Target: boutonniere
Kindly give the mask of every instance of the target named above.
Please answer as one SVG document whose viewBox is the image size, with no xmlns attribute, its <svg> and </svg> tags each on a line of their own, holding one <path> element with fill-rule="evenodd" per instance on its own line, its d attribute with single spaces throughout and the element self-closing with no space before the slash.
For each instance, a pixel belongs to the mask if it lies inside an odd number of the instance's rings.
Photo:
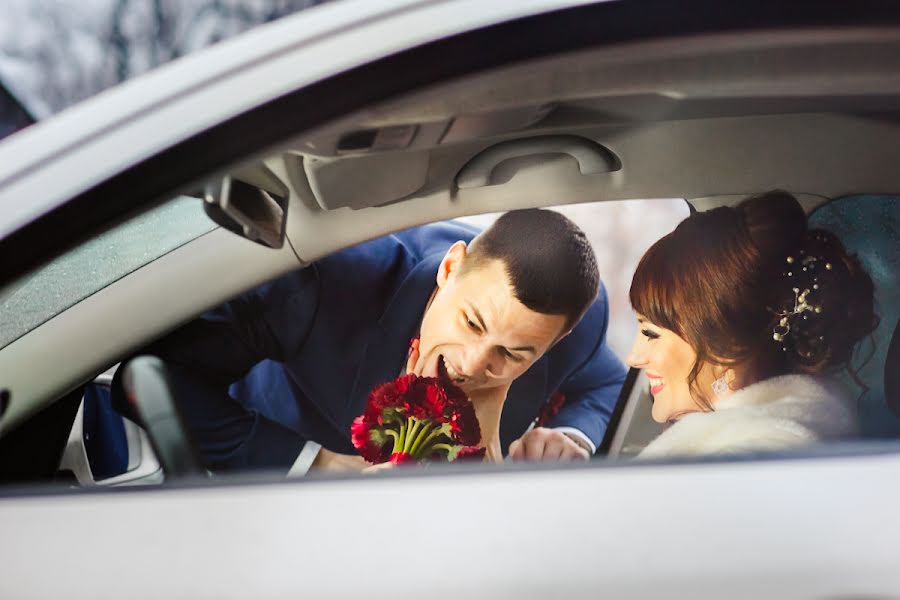
<svg viewBox="0 0 900 600">
<path fill-rule="evenodd" d="M 549 422 L 558 414 L 565 402 L 566 398 L 565 394 L 560 391 L 556 391 L 551 396 L 544 404 L 541 409 L 540 413 L 534 423 L 534 427 L 546 427 Z"/>
</svg>

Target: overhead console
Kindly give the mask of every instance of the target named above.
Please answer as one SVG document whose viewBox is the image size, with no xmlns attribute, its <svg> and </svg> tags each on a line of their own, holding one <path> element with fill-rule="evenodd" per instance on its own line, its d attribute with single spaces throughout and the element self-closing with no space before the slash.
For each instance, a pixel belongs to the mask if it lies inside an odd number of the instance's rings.
<svg viewBox="0 0 900 600">
<path fill-rule="evenodd" d="M 506 184 L 518 177 L 539 170 L 546 173 L 549 168 L 561 176 L 584 176 L 617 171 L 622 168 L 619 158 L 605 147 L 586 137 L 569 134 L 565 135 L 529 135 L 493 143 L 479 142 L 427 149 L 362 154 L 340 157 L 292 156 L 289 162 L 300 163 L 318 204 L 326 210 L 346 207 L 356 209 L 382 205 L 397 201 L 430 188 L 459 191 Z"/>
<path fill-rule="evenodd" d="M 471 142 L 526 129 L 542 121 L 552 110 L 551 104 L 475 114 L 462 115 L 447 119 L 415 123 L 387 122 L 336 133 L 326 133 L 306 141 L 302 153 L 291 153 L 289 168 L 302 169 L 318 204 L 325 210 L 347 207 L 356 209 L 387 204 L 409 196 L 423 189 L 431 178 L 440 175 L 445 183 L 452 180 L 454 173 L 446 173 L 445 166 L 438 166 L 440 173 L 433 173 L 432 154 L 439 148 Z"/>
<path fill-rule="evenodd" d="M 365 154 L 348 157 L 302 157 L 302 166 L 317 203 L 324 209 L 329 210 L 346 207 L 356 209 L 386 204 L 403 198 L 420 190 L 426 184 L 429 168 L 430 150 L 415 151 Z"/>
<path fill-rule="evenodd" d="M 342 157 L 396 151 L 426 149 L 444 145 L 476 140 L 527 129 L 543 121 L 556 108 L 551 103 L 537 106 L 520 107 L 479 113 L 470 113 L 431 119 L 424 117 L 404 119 L 401 114 L 389 120 L 379 120 L 347 130 L 323 133 L 304 141 L 304 153 L 322 157 Z"/>
</svg>

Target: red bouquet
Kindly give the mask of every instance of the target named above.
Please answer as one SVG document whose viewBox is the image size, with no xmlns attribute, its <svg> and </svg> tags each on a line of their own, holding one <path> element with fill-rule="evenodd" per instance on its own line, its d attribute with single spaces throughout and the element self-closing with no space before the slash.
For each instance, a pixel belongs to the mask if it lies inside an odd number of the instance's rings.
<svg viewBox="0 0 900 600">
<path fill-rule="evenodd" d="M 481 439 L 481 431 L 473 405 L 462 390 L 445 378 L 423 377 L 409 374 L 376 387 L 369 395 L 365 412 L 355 419 L 351 427 L 352 441 L 364 459 L 374 464 L 389 462 L 396 464 L 437 461 L 452 461 L 462 459 L 483 459 L 486 450 L 477 446 Z"/>
</svg>

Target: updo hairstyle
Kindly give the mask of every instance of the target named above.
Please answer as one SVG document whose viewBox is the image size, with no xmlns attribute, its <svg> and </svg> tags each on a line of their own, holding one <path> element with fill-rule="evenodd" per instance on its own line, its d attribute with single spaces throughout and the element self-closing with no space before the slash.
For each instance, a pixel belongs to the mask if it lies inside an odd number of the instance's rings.
<svg viewBox="0 0 900 600">
<path fill-rule="evenodd" d="M 828 231 L 808 228 L 806 215 L 796 199 L 784 191 L 773 191 L 743 200 L 737 207 L 721 207 L 691 215 L 652 246 L 640 260 L 629 295 L 633 308 L 655 325 L 674 331 L 696 351 L 697 359 L 688 378 L 693 394 L 705 409 L 712 408 L 705 390 L 697 390 L 696 379 L 704 363 L 726 366 L 741 365 L 742 385 L 788 373 L 821 374 L 844 367 L 849 369 L 855 345 L 878 326 L 873 304 L 873 282 L 854 255 L 849 255 L 838 238 Z"/>
</svg>

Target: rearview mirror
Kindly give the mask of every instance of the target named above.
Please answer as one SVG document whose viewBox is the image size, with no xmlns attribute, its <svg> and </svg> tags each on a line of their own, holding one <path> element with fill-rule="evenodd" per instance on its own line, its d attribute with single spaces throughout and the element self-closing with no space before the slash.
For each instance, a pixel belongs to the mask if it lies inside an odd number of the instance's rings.
<svg viewBox="0 0 900 600">
<path fill-rule="evenodd" d="M 224 228 L 250 240 L 272 248 L 281 248 L 284 242 L 287 206 L 287 190 L 278 185 L 268 185 L 264 187 L 245 182 L 246 178 L 238 179 L 231 175 L 227 175 L 205 186 L 204 195 L 204 209 L 208 216 L 215 222 Z M 259 167 L 269 173 L 267 169 Z"/>
</svg>

